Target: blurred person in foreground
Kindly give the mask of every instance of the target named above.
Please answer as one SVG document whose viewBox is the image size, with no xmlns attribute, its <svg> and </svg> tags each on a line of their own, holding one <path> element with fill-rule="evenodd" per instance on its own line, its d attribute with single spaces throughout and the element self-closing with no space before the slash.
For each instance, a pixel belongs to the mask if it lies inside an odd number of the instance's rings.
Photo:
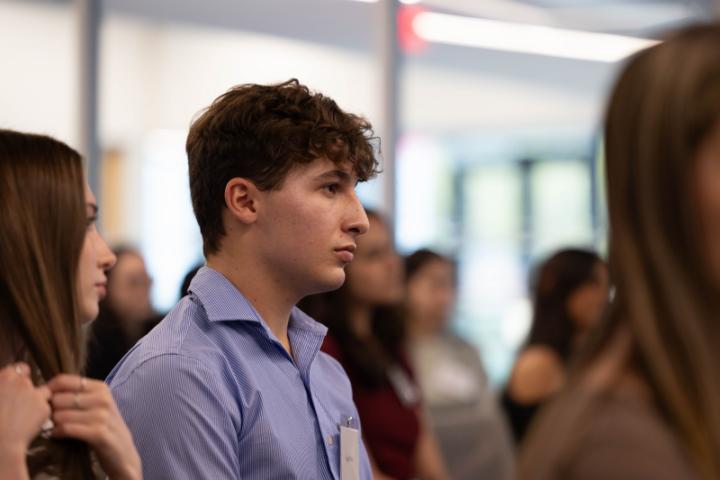
<svg viewBox="0 0 720 480">
<path fill-rule="evenodd" d="M 39 478 L 135 480 L 142 478 L 140 460 L 131 436 L 105 383 L 81 377 L 85 346 L 83 328 L 97 316 L 99 301 L 105 294 L 105 272 L 113 266 L 116 259 L 96 228 L 98 204 L 85 179 L 81 156 L 65 144 L 46 136 L 0 130 L 0 304 L 1 333 L 0 338 L 0 478 L 7 480 Z"/>
<path fill-rule="evenodd" d="M 510 436 L 502 414 L 490 386 L 479 354 L 475 347 L 451 332 L 449 325 L 456 300 L 457 288 L 456 264 L 453 260 L 428 249 L 421 249 L 405 258 L 406 293 L 405 298 L 405 318 L 408 331 L 407 347 L 429 417 L 451 478 L 455 480 L 471 480 L 480 479 L 509 480 L 513 478 L 514 456 Z"/>
<path fill-rule="evenodd" d="M 100 303 L 100 311 L 97 319 L 91 325 L 86 372 L 87 377 L 104 380 L 112 369 L 139 339 L 150 331 L 163 317 L 153 310 L 150 298 L 152 280 L 148 274 L 143 257 L 138 250 L 124 246 L 113 249 L 117 260 L 114 268 L 107 273 L 107 296 Z"/>
<path fill-rule="evenodd" d="M 359 239 L 355 261 L 347 269 L 347 280 L 340 290 L 306 298 L 299 304 L 300 308 L 327 326 L 329 331 L 322 348 L 339 361 L 347 372 L 352 384 L 354 400 L 358 408 L 376 480 L 392 479 L 397 480 L 438 480 L 447 478 L 444 465 L 433 433 L 423 412 L 420 394 L 405 349 L 405 327 L 401 312 L 404 291 L 402 258 L 395 252 L 390 228 L 376 212 L 367 211 L 370 227 L 368 233 Z"/>
<path fill-rule="evenodd" d="M 147 478 L 234 480 L 240 478 L 338 480 L 344 468 L 361 480 L 370 480 L 371 473 L 348 377 L 337 362 L 319 349 L 328 330 L 294 306 L 304 296 L 339 288 L 345 280 L 345 268 L 352 262 L 357 239 L 368 230 L 368 220 L 355 192 L 356 183 L 372 178 L 378 166 L 372 145 L 372 128 L 363 118 L 345 112 L 331 99 L 293 80 L 277 85 L 240 84 L 220 96 L 192 123 L 187 141 L 190 189 L 194 212 L 202 235 L 206 263 L 191 280 L 188 295 L 183 297 L 164 319 L 127 354 L 107 379 L 141 453 Z"/>
<path fill-rule="evenodd" d="M 720 312 L 720 25 L 687 26 L 660 44 L 635 54 L 623 69 L 613 88 L 605 121 L 606 174 L 609 209 L 609 263 L 614 294 L 607 318 L 592 335 L 566 388 L 541 416 L 527 438 L 520 468 L 520 479 L 717 480 L 720 476 L 720 330 Z"/>
<path fill-rule="evenodd" d="M 609 292 L 607 264 L 593 251 L 574 249 L 565 249 L 554 254 L 540 265 L 534 279 L 533 310 L 532 322 L 528 338 L 521 350 L 511 372 L 508 383 L 502 395 L 502 404 L 511 426 L 516 443 L 521 444 L 530 425 L 538 410 L 565 385 L 572 355 L 578 350 L 591 328 L 600 321 L 607 305 Z"/>
</svg>

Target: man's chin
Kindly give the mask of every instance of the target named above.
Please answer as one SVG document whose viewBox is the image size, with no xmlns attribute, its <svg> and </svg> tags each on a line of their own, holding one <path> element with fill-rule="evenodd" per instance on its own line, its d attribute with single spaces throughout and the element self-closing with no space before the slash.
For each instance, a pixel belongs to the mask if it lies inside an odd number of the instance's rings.
<svg viewBox="0 0 720 480">
<path fill-rule="evenodd" d="M 328 276 L 319 281 L 316 282 L 314 286 L 313 291 L 307 293 L 307 295 L 311 295 L 330 292 L 341 288 L 344 283 L 346 278 L 345 272 L 342 268 L 338 271 L 334 273 L 332 276 Z"/>
</svg>

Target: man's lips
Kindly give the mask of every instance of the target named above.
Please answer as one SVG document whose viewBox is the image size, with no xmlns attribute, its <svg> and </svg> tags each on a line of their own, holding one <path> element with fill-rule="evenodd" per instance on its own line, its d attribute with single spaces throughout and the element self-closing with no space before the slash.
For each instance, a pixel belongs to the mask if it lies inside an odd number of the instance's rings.
<svg viewBox="0 0 720 480">
<path fill-rule="evenodd" d="M 356 245 L 349 245 L 335 249 L 336 254 L 343 262 L 348 263 L 352 262 L 354 258 L 354 254 L 356 249 Z"/>
</svg>

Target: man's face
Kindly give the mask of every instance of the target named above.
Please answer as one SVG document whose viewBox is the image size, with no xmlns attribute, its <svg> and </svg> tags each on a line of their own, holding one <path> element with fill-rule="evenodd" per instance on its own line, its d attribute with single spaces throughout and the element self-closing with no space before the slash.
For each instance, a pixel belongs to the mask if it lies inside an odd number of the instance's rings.
<svg viewBox="0 0 720 480">
<path fill-rule="evenodd" d="M 349 162 L 337 165 L 326 159 L 317 159 L 311 163 L 294 169 L 287 175 L 280 189 L 261 192 L 261 201 L 256 225 L 258 253 L 269 268 L 269 272 L 278 286 L 299 297 L 336 289 L 343 285 L 345 278 L 345 268 L 353 259 L 357 237 L 368 231 L 368 219 L 355 191 L 356 177 Z"/>
</svg>

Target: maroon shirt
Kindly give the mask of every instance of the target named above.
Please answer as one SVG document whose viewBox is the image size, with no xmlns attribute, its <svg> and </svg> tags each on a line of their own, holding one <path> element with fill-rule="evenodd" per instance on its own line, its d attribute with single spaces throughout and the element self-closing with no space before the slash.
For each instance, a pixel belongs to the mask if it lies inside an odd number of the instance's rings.
<svg viewBox="0 0 720 480">
<path fill-rule="evenodd" d="M 380 470 L 385 474 L 400 480 L 416 478 L 415 457 L 420 432 L 419 405 L 407 406 L 403 404 L 388 380 L 381 387 L 370 389 L 361 384 L 351 368 L 345 361 L 337 343 L 331 336 L 327 335 L 321 350 L 335 358 L 345 369 L 351 381 L 354 400 L 359 413 L 365 445 Z M 413 380 L 412 370 L 402 354 L 400 365 Z"/>
</svg>

